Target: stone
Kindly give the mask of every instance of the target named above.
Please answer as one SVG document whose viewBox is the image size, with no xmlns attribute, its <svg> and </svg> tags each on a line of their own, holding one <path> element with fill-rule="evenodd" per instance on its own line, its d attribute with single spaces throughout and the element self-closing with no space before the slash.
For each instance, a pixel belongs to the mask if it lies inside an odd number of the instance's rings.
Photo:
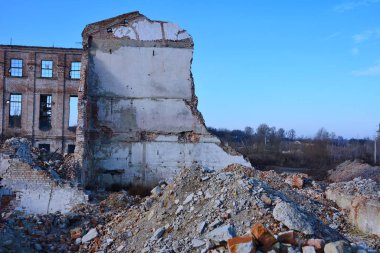
<svg viewBox="0 0 380 253">
<path fill-rule="evenodd" d="M 273 216 L 276 220 L 281 222 L 289 228 L 292 229 L 299 231 L 307 235 L 309 235 L 314 234 L 314 230 L 313 225 L 309 216 L 298 208 L 293 204 L 289 203 L 283 201 L 283 202 L 278 203 L 275 207 L 273 211 Z"/>
<path fill-rule="evenodd" d="M 178 207 L 175 213 L 176 215 L 180 214 L 183 210 L 184 207 L 181 205 L 179 206 Z"/>
<path fill-rule="evenodd" d="M 213 198 L 213 195 L 207 190 L 205 193 L 205 199 L 209 199 Z"/>
<path fill-rule="evenodd" d="M 236 237 L 229 239 L 228 238 L 227 245 L 229 253 L 255 253 L 256 248 L 252 236 L 243 236 L 239 237 Z"/>
<path fill-rule="evenodd" d="M 311 246 L 313 246 L 315 248 L 316 252 L 323 252 L 325 244 L 325 241 L 322 239 L 309 239 L 308 241 L 307 239 L 306 245 Z"/>
<path fill-rule="evenodd" d="M 214 220 L 209 226 L 212 228 L 213 228 L 217 227 L 223 223 L 222 220 L 221 220 L 218 218 Z"/>
<path fill-rule="evenodd" d="M 211 231 L 205 235 L 205 238 L 210 240 L 218 244 L 221 242 L 225 242 L 229 241 L 227 240 L 236 236 L 236 232 L 234 226 L 228 224 L 219 227 Z"/>
<path fill-rule="evenodd" d="M 81 237 L 82 235 L 82 229 L 80 227 L 76 227 L 78 228 L 72 229 L 70 230 L 70 234 L 72 239 L 76 239 Z"/>
<path fill-rule="evenodd" d="M 121 246 L 117 247 L 116 251 L 119 252 L 121 252 L 123 250 L 124 246 L 125 245 L 119 245 Z"/>
<path fill-rule="evenodd" d="M 199 223 L 197 227 L 197 231 L 200 235 L 201 234 L 205 231 L 207 224 L 207 223 L 208 222 L 204 221 L 200 223 Z"/>
<path fill-rule="evenodd" d="M 301 176 L 297 175 L 294 175 L 292 178 L 292 187 L 300 189 L 302 189 L 304 184 L 304 180 Z"/>
<path fill-rule="evenodd" d="M 302 252 L 305 253 L 316 253 L 315 248 L 312 246 L 305 246 L 303 247 L 302 248 Z"/>
<path fill-rule="evenodd" d="M 251 229 L 251 233 L 257 240 L 260 244 L 262 249 L 265 251 L 267 251 L 272 248 L 272 247 L 277 241 L 276 239 L 264 225 L 260 223 L 256 223 Z"/>
<path fill-rule="evenodd" d="M 154 187 L 151 191 L 152 195 L 157 196 L 161 194 L 162 192 L 162 190 L 160 186 L 158 186 Z"/>
<path fill-rule="evenodd" d="M 74 243 L 76 245 L 78 245 L 82 243 L 82 239 L 81 238 L 77 238 Z"/>
<path fill-rule="evenodd" d="M 202 240 L 196 239 L 192 239 L 191 243 L 193 248 L 197 248 L 202 246 L 206 244 L 206 242 Z"/>
<path fill-rule="evenodd" d="M 265 203 L 265 204 L 270 205 L 272 204 L 272 200 L 265 194 L 263 194 L 260 199 Z"/>
<path fill-rule="evenodd" d="M 94 229 L 90 229 L 87 234 L 82 237 L 82 244 L 86 243 L 92 240 L 98 236 L 98 232 L 97 232 L 96 228 L 92 228 Z"/>
<path fill-rule="evenodd" d="M 154 241 L 160 239 L 162 237 L 166 230 L 165 227 L 160 227 L 162 228 L 158 228 L 154 233 L 150 239 L 152 241 Z"/>
<path fill-rule="evenodd" d="M 34 244 L 34 247 L 36 251 L 42 251 L 43 250 L 41 245 L 39 243 L 35 243 L 37 244 Z"/>
<path fill-rule="evenodd" d="M 192 194 L 189 194 L 186 198 L 183 203 L 183 205 L 185 205 L 192 201 L 194 196 L 194 193 L 190 193 Z"/>
<path fill-rule="evenodd" d="M 325 253 L 351 253 L 352 250 L 350 245 L 348 242 L 341 240 L 340 241 L 332 242 L 325 245 L 324 250 Z"/>
<path fill-rule="evenodd" d="M 282 232 L 281 231 L 278 235 L 277 239 L 279 242 L 288 244 L 297 245 L 297 242 L 295 232 L 292 230 L 288 231 Z M 311 244 L 310 246 L 312 246 Z"/>
</svg>

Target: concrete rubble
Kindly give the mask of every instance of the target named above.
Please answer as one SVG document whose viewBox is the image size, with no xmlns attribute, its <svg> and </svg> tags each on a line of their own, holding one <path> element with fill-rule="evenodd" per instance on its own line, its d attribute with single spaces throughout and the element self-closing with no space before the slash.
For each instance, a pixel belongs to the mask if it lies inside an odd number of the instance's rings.
<svg viewBox="0 0 380 253">
<path fill-rule="evenodd" d="M 104 191 L 92 191 L 92 202 L 77 205 L 67 213 L 29 214 L 9 209 L 1 211 L 0 236 L 5 239 L 0 241 L 0 252 L 75 252 L 375 252 L 380 249 L 379 236 L 359 232 L 350 222 L 349 213 L 326 198 L 325 192 L 327 183 L 314 181 L 300 174 L 304 184 L 302 188 L 294 187 L 288 184 L 286 179 L 295 175 L 279 174 L 272 171 L 260 171 L 239 165 L 231 165 L 220 171 L 215 171 L 198 167 L 183 170 L 171 183 L 160 182 L 150 195 L 145 197 L 133 196 L 125 191 L 111 193 Z M 367 188 L 366 195 L 376 189 L 374 184 Z M 357 182 L 351 182 L 347 187 L 351 189 Z M 332 184 L 328 191 L 334 189 Z"/>
</svg>

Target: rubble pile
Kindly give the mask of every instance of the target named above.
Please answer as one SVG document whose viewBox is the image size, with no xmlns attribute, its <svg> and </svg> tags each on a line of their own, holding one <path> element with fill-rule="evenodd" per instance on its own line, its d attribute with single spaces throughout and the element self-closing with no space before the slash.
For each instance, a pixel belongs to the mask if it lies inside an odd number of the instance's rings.
<svg viewBox="0 0 380 253">
<path fill-rule="evenodd" d="M 25 138 L 14 137 L 6 140 L 3 144 L 0 149 L 1 153 L 6 155 L 10 158 L 16 158 L 23 162 L 27 163 L 33 167 L 33 169 L 46 171 L 50 173 L 53 178 L 57 180 L 67 180 L 73 182 L 78 182 L 79 174 L 75 161 L 73 154 L 68 154 L 64 157 L 60 154 L 56 152 L 50 153 L 35 147 L 31 147 L 31 144 L 29 140 Z"/>
<path fill-rule="evenodd" d="M 169 183 L 163 181 L 151 190 L 151 194 L 145 197 L 132 195 L 136 190 L 112 192 L 99 189 L 90 193 L 91 201 L 76 205 L 67 213 L 56 212 L 45 214 L 30 214 L 7 208 L 0 209 L 0 252 L 163 252 L 269 252 L 273 253 L 298 252 L 345 252 L 372 253 L 380 251 L 380 233 L 377 233 L 380 205 L 380 185 L 373 180 L 356 178 L 351 181 L 331 184 L 320 181 L 315 181 L 304 174 L 277 173 L 273 171 L 261 171 L 239 165 L 231 165 L 218 172 L 200 167 L 185 169 Z M 47 175 L 59 184 L 68 183 L 75 184 L 78 175 L 73 157 L 68 155 L 63 160 L 57 155 L 52 155 L 31 147 L 27 139 L 13 138 L 4 143 L 0 152 L 10 163 L 12 168 L 19 170 L 24 167 L 33 168 L 33 173 Z M 39 188 L 41 197 L 45 193 Z M 25 191 L 33 196 L 35 190 L 30 192 Z M 61 197 L 67 197 L 66 191 Z"/>
<path fill-rule="evenodd" d="M 78 167 L 75 161 L 74 154 L 67 154 L 64 158 L 62 162 L 57 163 L 57 167 L 54 168 L 54 169 L 59 175 L 62 179 L 73 181 L 78 181 L 80 173 L 79 174 Z"/>
<path fill-rule="evenodd" d="M 97 238 L 87 244 L 82 244 L 80 250 L 111 252 L 228 252 L 251 252 L 250 250 L 265 252 L 272 250 L 286 252 L 307 252 L 320 251 L 325 248 L 320 244 L 332 247 L 330 243 L 341 245 L 337 242 L 347 240 L 345 233 L 351 229 L 349 223 L 340 220 L 344 220 L 343 215 L 334 205 L 331 201 L 325 200 L 321 203 L 311 198 L 309 187 L 313 187 L 313 183 L 300 190 L 291 186 L 280 179 L 289 175 L 270 176 L 273 172 L 261 172 L 241 166 L 229 166 L 224 171 L 216 172 L 200 168 L 184 170 L 170 185 L 163 183 L 153 189 L 150 197 L 145 198 L 141 204 L 119 212 L 102 226 L 94 227 L 97 232 Z M 362 253 L 363 248 L 367 248 L 366 243 L 348 244 L 351 249 Z M 286 188 L 286 193 L 278 191 L 269 184 L 277 181 L 283 182 L 276 186 L 282 189 Z M 376 246 L 376 239 L 366 241 L 369 245 Z M 233 251 L 241 247 L 249 247 L 248 251 Z M 314 196 L 316 200 L 320 194 L 317 190 Z M 267 182 L 260 180 L 266 174 Z M 336 222 L 337 226 L 328 226 Z M 351 241 L 355 241 L 355 237 L 351 236 Z M 289 197 L 288 192 L 294 192 Z"/>
<path fill-rule="evenodd" d="M 56 170 L 62 163 L 62 156 L 58 154 L 45 152 L 36 148 L 31 148 L 31 143 L 25 138 L 12 138 L 5 141 L 0 150 L 0 205 L 0 210 L 13 208 L 16 210 L 22 211 L 28 214 L 42 214 L 53 213 L 57 211 L 64 213 L 68 211 L 77 204 L 88 202 L 88 195 L 80 188 L 76 182 L 62 179 Z"/>
<path fill-rule="evenodd" d="M 328 180 L 332 182 L 344 182 L 352 180 L 355 178 L 371 179 L 380 184 L 380 166 L 372 166 L 360 160 L 355 160 L 353 161 L 346 161 L 341 164 L 337 166 L 335 170 L 330 170 L 329 173 Z"/>
</svg>

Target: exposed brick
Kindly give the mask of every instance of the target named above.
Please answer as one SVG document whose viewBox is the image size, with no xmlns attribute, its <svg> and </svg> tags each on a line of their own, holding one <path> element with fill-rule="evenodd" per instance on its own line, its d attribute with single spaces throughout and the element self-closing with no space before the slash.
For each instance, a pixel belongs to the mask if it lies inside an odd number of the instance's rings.
<svg viewBox="0 0 380 253">
<path fill-rule="evenodd" d="M 230 253 L 254 253 L 256 252 L 256 248 L 252 236 L 248 235 L 248 236 L 235 237 L 230 239 L 229 238 L 227 244 L 229 252 Z"/>
<path fill-rule="evenodd" d="M 257 223 L 251 228 L 251 232 L 253 236 L 257 239 L 260 244 L 262 249 L 265 251 L 267 251 L 272 248 L 272 247 L 277 241 L 276 239 L 267 228 L 265 228 L 263 224 Z"/>
</svg>

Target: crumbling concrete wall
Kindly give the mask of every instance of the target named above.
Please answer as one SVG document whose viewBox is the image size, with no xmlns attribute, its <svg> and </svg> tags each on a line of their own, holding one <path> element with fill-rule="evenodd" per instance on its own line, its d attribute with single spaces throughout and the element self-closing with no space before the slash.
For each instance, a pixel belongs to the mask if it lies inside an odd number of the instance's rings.
<svg viewBox="0 0 380 253">
<path fill-rule="evenodd" d="M 15 194 L 15 199 L 12 204 L 12 206 L 27 213 L 35 213 L 40 214 L 53 213 L 59 211 L 62 213 L 67 213 L 74 205 L 88 202 L 88 196 L 81 190 L 67 183 L 64 183 L 53 180 L 47 171 L 33 169 L 28 163 L 24 162 L 17 158 L 11 158 L 6 154 L 0 154 L 0 177 L 2 178 L 1 183 L 0 195 Z"/>
<path fill-rule="evenodd" d="M 134 12 L 88 25 L 83 32 L 82 78 L 79 90 L 79 116 L 77 136 L 77 155 L 84 170 L 83 177 L 98 185 L 126 184 L 130 183 L 150 185 L 160 180 L 172 177 L 182 168 L 198 165 L 212 169 L 220 169 L 232 163 L 250 165 L 240 154 L 224 152 L 219 140 L 207 131 L 203 118 L 197 108 L 197 98 L 194 92 L 194 85 L 191 69 L 193 50 L 193 40 L 187 32 L 174 23 L 149 20 L 138 12 Z"/>
</svg>

